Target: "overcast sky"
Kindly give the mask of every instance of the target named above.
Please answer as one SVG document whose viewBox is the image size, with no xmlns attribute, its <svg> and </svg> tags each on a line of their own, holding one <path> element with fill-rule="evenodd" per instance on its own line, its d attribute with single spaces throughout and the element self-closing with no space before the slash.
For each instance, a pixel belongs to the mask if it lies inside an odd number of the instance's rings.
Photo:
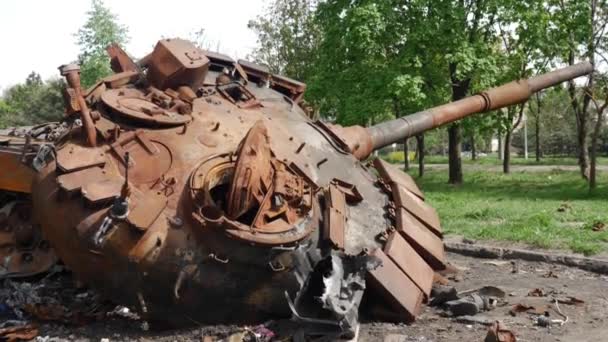
<svg viewBox="0 0 608 342">
<path fill-rule="evenodd" d="M 129 28 L 130 43 L 126 47 L 127 52 L 136 57 L 141 57 L 150 52 L 156 41 L 162 37 L 180 37 L 187 38 L 191 32 L 204 28 L 209 41 L 220 42 L 219 50 L 234 57 L 245 57 L 255 45 L 256 35 L 246 27 L 249 20 L 264 12 L 267 0 L 167 0 L 163 1 L 129 0 L 105 0 L 105 4 L 118 16 L 118 21 Z M 90 7 L 89 0 L 0 0 L 0 35 L 2 44 L 0 62 L 0 90 L 24 80 L 31 71 L 38 71 L 44 79 L 58 75 L 57 66 L 76 60 L 79 51 L 76 45 L 74 35 L 86 20 L 86 12 Z"/>
</svg>

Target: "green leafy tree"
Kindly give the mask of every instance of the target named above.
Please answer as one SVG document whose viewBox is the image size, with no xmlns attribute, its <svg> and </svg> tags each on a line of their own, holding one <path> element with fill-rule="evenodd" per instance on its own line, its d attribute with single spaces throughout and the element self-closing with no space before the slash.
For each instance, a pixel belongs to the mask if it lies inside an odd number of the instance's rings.
<svg viewBox="0 0 608 342">
<path fill-rule="evenodd" d="M 39 74 L 33 71 L 26 79 L 24 83 L 13 86 L 9 88 L 4 92 L 2 101 L 0 101 L 0 124 L 4 126 L 10 126 L 29 125 L 52 121 L 56 121 L 60 120 L 64 111 L 62 92 L 63 86 L 63 81 L 57 78 L 43 82 Z"/>
<path fill-rule="evenodd" d="M 76 35 L 77 43 L 80 48 L 80 53 L 78 59 L 81 69 L 81 81 L 84 87 L 88 87 L 92 85 L 101 78 L 110 75 L 112 71 L 109 63 L 109 59 L 105 50 L 107 46 L 112 43 L 116 43 L 123 46 L 128 42 L 128 29 L 124 26 L 118 23 L 116 15 L 111 12 L 105 5 L 102 0 L 92 0 L 91 4 L 91 8 L 87 13 L 87 19 L 85 23 L 78 31 Z"/>
<path fill-rule="evenodd" d="M 598 144 L 605 119 L 605 113 L 608 109 L 608 72 L 605 71 L 608 66 L 608 58 L 605 56 L 608 49 L 608 35 L 606 31 L 608 27 L 608 1 L 604 0 L 591 0 L 590 3 L 591 28 L 589 32 L 588 44 L 587 46 L 590 52 L 588 54 L 597 71 L 596 74 L 591 76 L 589 80 L 589 86 L 586 92 L 590 98 L 594 105 L 595 115 L 595 122 L 591 137 L 589 187 L 591 191 L 597 189 L 597 156 Z"/>
<path fill-rule="evenodd" d="M 531 0 L 524 2 L 516 0 L 504 0 L 498 8 L 499 14 L 497 19 L 498 33 L 501 39 L 501 49 L 503 53 L 501 59 L 499 76 L 501 83 L 516 79 L 527 78 L 538 72 L 544 72 L 549 61 L 553 58 L 552 53 L 551 42 L 548 42 L 545 36 L 551 24 L 550 16 L 546 11 L 546 5 L 544 0 Z M 504 133 L 503 173 L 510 173 L 511 142 L 514 130 L 521 124 L 526 106 L 523 104 L 500 111 L 496 117 L 499 130 Z"/>
<path fill-rule="evenodd" d="M 311 63 L 313 59 L 318 40 L 318 32 L 314 20 L 314 15 L 318 0 L 273 0 L 265 14 L 249 22 L 248 26 L 257 34 L 258 45 L 253 51 L 250 58 L 259 63 L 268 65 L 272 72 L 279 73 L 299 80 L 306 81 Z"/>
<path fill-rule="evenodd" d="M 548 0 L 546 12 L 551 13 L 552 27 L 547 32 L 549 39 L 555 43 L 555 49 L 558 60 L 556 61 L 572 65 L 583 59 L 593 60 L 594 48 L 592 13 L 590 4 L 594 1 L 572 0 Z M 586 92 L 577 90 L 577 84 L 572 80 L 568 85 L 568 92 L 571 104 L 576 120 L 578 151 L 578 161 L 580 168 L 581 176 L 585 179 L 589 179 L 589 161 L 588 142 L 590 114 L 589 109 L 591 102 L 591 96 Z M 590 87 L 593 83 L 593 75 L 588 80 Z"/>
</svg>

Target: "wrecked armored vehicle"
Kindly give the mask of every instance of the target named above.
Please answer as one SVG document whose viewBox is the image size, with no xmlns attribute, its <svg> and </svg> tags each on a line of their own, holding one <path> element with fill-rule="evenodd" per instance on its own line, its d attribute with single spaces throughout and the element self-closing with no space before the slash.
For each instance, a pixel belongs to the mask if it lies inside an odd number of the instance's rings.
<svg viewBox="0 0 608 342">
<path fill-rule="evenodd" d="M 378 158 L 364 163 L 375 149 L 473 114 L 523 102 L 536 91 L 593 71 L 588 62 L 499 87 L 459 101 L 367 128 L 358 126 L 346 127 L 311 120 L 300 106 L 306 85 L 271 72 L 263 66 L 198 49 L 183 39 L 161 39 L 152 53 L 135 63 L 118 45 L 108 48 L 114 73 L 87 90 L 81 89 L 78 65 L 65 65 L 59 69 L 67 81 L 65 120 L 60 127 L 40 126 L 46 138 L 34 135 L 0 137 L 0 187 L 13 201 L 5 200 L 3 210 L 10 219 L 16 202 L 34 214 L 20 220 L 30 222 L 26 233 L 7 225 L 13 244 L 13 273 L 41 271 L 54 261 L 52 249 L 77 278 L 118 303 L 136 308 L 146 320 L 182 324 L 260 320 L 266 317 L 289 316 L 321 333 L 353 334 L 364 295 L 366 309 L 383 318 L 411 322 L 429 296 L 435 273 L 446 267 L 439 217 L 410 176 Z M 25 238 L 29 249 L 19 248 Z"/>
</svg>

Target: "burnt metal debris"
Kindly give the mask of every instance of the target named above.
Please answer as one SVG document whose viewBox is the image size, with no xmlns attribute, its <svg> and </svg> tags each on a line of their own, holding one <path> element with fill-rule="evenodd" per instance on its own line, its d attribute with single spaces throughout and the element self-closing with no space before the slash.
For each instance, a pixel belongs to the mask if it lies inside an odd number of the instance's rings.
<svg viewBox="0 0 608 342">
<path fill-rule="evenodd" d="M 177 324 L 258 321 L 270 316 L 292 317 L 313 333 L 354 334 L 363 296 L 373 311 L 391 320 L 412 322 L 428 298 L 436 272 L 447 268 L 439 217 L 410 176 L 380 159 L 363 165 L 374 149 L 463 117 L 525 101 L 533 92 L 593 71 L 588 62 L 527 80 L 514 82 L 459 101 L 368 128 L 358 126 L 346 127 L 311 120 L 301 105 L 306 84 L 270 72 L 264 66 L 199 49 L 182 39 L 165 39 L 158 42 L 152 53 L 135 63 L 117 44 L 108 48 L 114 74 L 103 79 L 87 90 L 81 89 L 78 65 L 63 65 L 59 71 L 67 78 L 65 121 L 37 127 L 20 134 L 5 132 L 0 138 L 0 223 L 3 227 L 3 275 L 26 275 L 45 271 L 59 257 L 77 278 L 116 302 L 136 309 L 147 321 Z"/>
</svg>

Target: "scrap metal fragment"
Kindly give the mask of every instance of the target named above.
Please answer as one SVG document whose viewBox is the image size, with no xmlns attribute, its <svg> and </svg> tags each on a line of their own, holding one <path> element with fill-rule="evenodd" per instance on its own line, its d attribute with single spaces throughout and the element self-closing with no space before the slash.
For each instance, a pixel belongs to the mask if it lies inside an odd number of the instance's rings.
<svg viewBox="0 0 608 342">
<path fill-rule="evenodd" d="M 23 341 L 28 341 L 34 339 L 38 334 L 38 329 L 36 325 L 32 324 L 24 324 L 26 325 L 8 327 L 0 329 L 0 340 L 10 342 Z"/>
<path fill-rule="evenodd" d="M 409 244 L 399 233 L 396 232 L 390 235 L 384 248 L 384 251 L 399 267 L 418 287 L 425 295 L 428 298 L 430 294 L 434 277 L 434 271 L 414 249 Z"/>
<path fill-rule="evenodd" d="M 412 322 L 419 313 L 424 296 L 422 292 L 401 270 L 386 254 L 379 249 L 377 249 L 370 254 L 381 261 L 381 265 L 369 272 L 370 286 L 372 286 L 385 298 L 387 302 L 397 313 L 401 321 L 406 322 Z"/>
<path fill-rule="evenodd" d="M 380 158 L 376 158 L 373 162 L 374 166 L 379 173 L 381 178 L 387 183 L 391 183 L 393 182 L 403 186 L 410 191 L 420 198 L 424 200 L 424 195 L 410 175 L 404 172 L 403 172 L 393 165 L 385 161 Z"/>
<path fill-rule="evenodd" d="M 501 322 L 497 321 L 488 329 L 488 332 L 484 342 L 516 342 L 516 338 L 512 331 L 508 330 Z"/>
<path fill-rule="evenodd" d="M 378 260 L 366 255 L 350 256 L 334 250 L 330 255 L 318 262 L 293 302 L 287 294 L 288 302 L 292 311 L 293 319 L 300 323 L 308 335 L 330 335 L 348 337 L 354 336 L 358 325 L 359 306 L 366 286 L 365 276 L 368 271 L 378 266 Z"/>
<path fill-rule="evenodd" d="M 439 237 L 442 237 L 442 230 L 440 224 L 439 217 L 435 209 L 419 198 L 414 195 L 406 188 L 396 183 L 392 183 L 391 186 L 393 199 L 397 205 L 405 209 L 418 219 L 422 223 L 432 232 Z"/>
<path fill-rule="evenodd" d="M 403 208 L 398 208 L 396 217 L 397 225 L 397 229 L 402 235 L 418 253 L 434 270 L 444 270 L 446 267 L 444 246 L 443 245 L 443 241 L 424 226 L 406 210 Z"/>
<path fill-rule="evenodd" d="M 139 230 L 145 230 L 152 225 L 152 224 L 161 214 L 167 205 L 168 201 L 167 197 L 160 192 L 154 191 L 149 191 L 143 195 L 143 197 L 139 202 L 135 202 L 135 206 L 128 216 L 127 221 L 132 225 Z"/>
</svg>

